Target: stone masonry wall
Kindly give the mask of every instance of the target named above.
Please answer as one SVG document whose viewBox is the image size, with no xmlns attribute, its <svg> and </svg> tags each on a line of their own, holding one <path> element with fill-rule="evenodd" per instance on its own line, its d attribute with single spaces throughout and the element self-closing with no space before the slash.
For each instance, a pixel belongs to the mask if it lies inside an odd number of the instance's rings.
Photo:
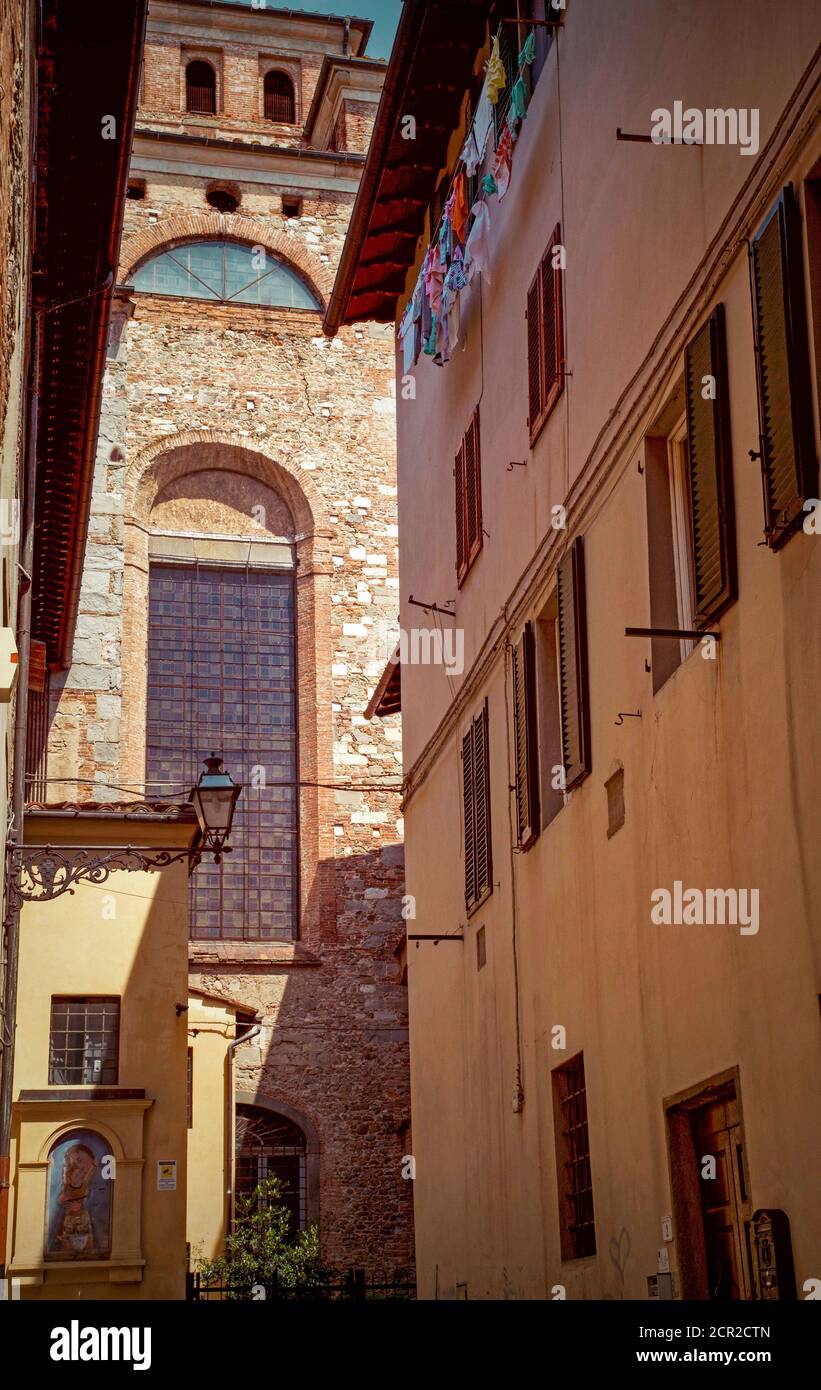
<svg viewBox="0 0 821 1390">
<path fill-rule="evenodd" d="M 301 931 L 298 943 L 191 942 L 194 982 L 262 1012 L 263 1035 L 237 1053 L 237 1088 L 294 1107 L 320 1134 L 321 1233 L 325 1256 L 332 1264 L 393 1267 L 413 1264 L 411 1184 L 400 1177 L 409 1121 L 406 995 L 401 964 L 403 871 L 398 786 L 402 769 L 399 720 L 365 722 L 363 711 L 389 654 L 398 604 L 393 333 L 372 325 L 345 330 L 332 342 L 321 334 L 321 314 L 119 292 L 116 300 L 106 376 L 89 534 L 72 669 L 55 690 L 48 775 L 66 778 L 59 795 L 121 800 L 124 784 L 140 794 L 144 776 L 144 698 L 146 655 L 147 534 L 153 525 L 219 533 L 219 506 L 208 513 L 194 482 L 186 510 L 186 479 L 205 469 L 212 480 L 224 468 L 258 481 L 261 497 L 277 491 L 295 520 L 297 554 L 300 770 L 314 769 L 301 798 Z M 120 282 L 149 251 L 188 237 L 222 235 L 262 244 L 291 263 L 324 301 L 331 286 L 354 198 L 303 189 L 302 217 L 285 219 L 277 192 L 237 181 L 243 203 L 235 217 L 213 213 L 204 202 L 208 176 L 148 173 L 145 199 L 127 202 Z M 151 489 L 174 502 L 155 505 Z"/>
</svg>

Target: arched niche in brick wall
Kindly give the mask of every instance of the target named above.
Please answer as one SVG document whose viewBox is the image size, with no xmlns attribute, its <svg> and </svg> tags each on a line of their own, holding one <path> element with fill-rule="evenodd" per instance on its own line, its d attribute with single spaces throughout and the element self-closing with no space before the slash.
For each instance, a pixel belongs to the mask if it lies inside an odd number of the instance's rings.
<svg viewBox="0 0 821 1390">
<path fill-rule="evenodd" d="M 125 522 L 125 568 L 122 646 L 122 775 L 125 784 L 144 784 L 146 772 L 146 734 L 149 558 L 162 552 L 164 535 L 211 538 L 239 536 L 250 546 L 255 534 L 252 523 L 261 519 L 260 540 L 286 542 L 295 569 L 300 796 L 299 872 L 300 884 L 300 939 L 310 948 L 334 922 L 333 843 L 333 741 L 331 715 L 331 536 L 325 506 L 313 483 L 286 460 L 278 460 L 253 447 L 247 438 L 210 431 L 189 431 L 155 441 L 132 459 L 127 470 Z"/>
</svg>

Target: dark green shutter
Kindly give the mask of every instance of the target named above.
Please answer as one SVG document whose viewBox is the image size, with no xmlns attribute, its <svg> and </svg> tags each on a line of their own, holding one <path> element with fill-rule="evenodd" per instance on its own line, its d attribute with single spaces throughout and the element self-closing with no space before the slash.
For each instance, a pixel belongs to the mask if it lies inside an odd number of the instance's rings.
<svg viewBox="0 0 821 1390">
<path fill-rule="evenodd" d="M 813 493 L 817 476 L 810 390 L 810 374 L 802 254 L 800 213 L 792 186 L 788 185 L 751 247 L 751 263 L 766 535 L 768 543 L 775 549 L 796 529 L 802 516 L 804 500 Z"/>
<path fill-rule="evenodd" d="M 562 752 L 565 775 L 565 784 L 568 789 L 585 777 L 591 769 L 586 617 L 583 550 L 581 538 L 577 538 L 559 562 L 557 577 L 557 603 L 558 613 Z"/>
<path fill-rule="evenodd" d="M 527 622 L 520 640 L 512 649 L 512 660 L 517 821 L 517 836 L 520 847 L 525 848 L 538 836 L 539 827 L 538 743 L 536 717 L 535 664 L 535 647 L 532 624 Z"/>
<path fill-rule="evenodd" d="M 708 321 L 685 349 L 685 376 L 693 580 L 695 606 L 694 621 L 697 626 L 705 624 L 718 615 L 737 596 L 732 469 L 728 401 L 726 351 L 723 306 L 718 305 Z"/>
</svg>

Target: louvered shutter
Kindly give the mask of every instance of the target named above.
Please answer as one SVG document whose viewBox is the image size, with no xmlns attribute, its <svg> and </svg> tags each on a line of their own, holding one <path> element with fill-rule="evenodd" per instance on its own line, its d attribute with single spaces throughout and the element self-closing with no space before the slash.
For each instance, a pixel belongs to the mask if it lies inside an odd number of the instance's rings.
<svg viewBox="0 0 821 1390">
<path fill-rule="evenodd" d="M 477 405 L 473 419 L 466 434 L 464 443 L 465 453 L 466 523 L 467 534 L 468 566 L 472 564 L 482 547 L 483 540 L 482 525 L 480 445 L 479 420 L 479 409 Z"/>
<path fill-rule="evenodd" d="M 533 282 L 528 293 L 527 302 L 528 379 L 529 403 L 529 428 L 532 442 L 540 428 L 542 420 L 542 383 L 543 377 L 542 354 L 542 343 L 543 339 L 541 306 L 542 302 L 541 268 Z"/>
<path fill-rule="evenodd" d="M 456 521 L 456 558 L 457 580 L 460 585 L 467 571 L 465 484 L 465 450 L 463 441 L 456 456 L 455 463 Z"/>
<path fill-rule="evenodd" d="M 562 270 L 553 267 L 553 254 L 561 239 L 560 224 L 557 224 L 528 293 L 527 306 L 528 352 L 528 387 L 530 443 L 533 444 L 554 407 L 564 387 L 564 347 L 562 293 Z"/>
<path fill-rule="evenodd" d="M 701 625 L 716 617 L 736 596 L 736 576 L 732 473 L 727 386 L 727 371 L 723 305 L 718 305 L 708 321 L 685 349 L 685 374 L 693 580 L 696 625 Z"/>
<path fill-rule="evenodd" d="M 566 787 L 570 788 L 588 774 L 591 766 L 589 722 L 589 703 L 584 573 L 582 540 L 578 537 L 559 563 L 557 577 L 557 600 L 558 614 L 562 750 Z"/>
<path fill-rule="evenodd" d="M 463 439 L 455 464 L 457 528 L 457 579 L 460 586 L 483 546 L 479 412 L 478 406 Z"/>
<path fill-rule="evenodd" d="M 800 214 L 792 187 L 786 187 L 776 207 L 750 248 L 751 261 L 766 533 L 768 543 L 776 549 L 792 532 L 803 512 L 803 500 L 813 492 L 817 471 L 814 451 L 806 313 L 802 260 Z"/>
<path fill-rule="evenodd" d="M 476 822 L 476 881 L 477 901 L 481 901 L 491 890 L 492 879 L 488 731 L 488 709 L 486 701 L 483 711 L 473 722 L 474 795 Z"/>
<path fill-rule="evenodd" d="M 476 833 L 474 781 L 473 732 L 472 726 L 462 741 L 463 818 L 464 827 L 465 899 L 469 911 L 477 900 L 476 881 Z"/>
<path fill-rule="evenodd" d="M 535 690 L 535 648 L 532 624 L 527 622 L 519 643 L 513 647 L 512 657 L 517 823 L 517 836 L 520 847 L 525 848 L 534 841 L 539 832 L 539 812 L 538 759 Z"/>
<path fill-rule="evenodd" d="M 560 228 L 557 224 L 542 263 L 541 271 L 542 285 L 543 387 L 543 409 L 546 416 L 550 414 L 563 388 L 564 379 L 561 270 L 553 267 L 553 256 L 555 248 L 560 244 Z"/>
</svg>

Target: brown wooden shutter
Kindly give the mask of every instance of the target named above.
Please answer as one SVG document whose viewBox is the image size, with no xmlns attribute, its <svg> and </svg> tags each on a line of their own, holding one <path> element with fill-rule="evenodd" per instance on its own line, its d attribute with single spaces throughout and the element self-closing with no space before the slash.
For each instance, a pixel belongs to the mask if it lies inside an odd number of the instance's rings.
<svg viewBox="0 0 821 1390">
<path fill-rule="evenodd" d="M 462 761 L 466 907 L 469 912 L 492 891 L 492 870 L 488 739 L 488 709 L 486 701 L 482 713 L 472 721 L 471 727 L 462 739 Z"/>
<path fill-rule="evenodd" d="M 456 558 L 457 580 L 460 586 L 467 572 L 466 517 L 465 488 L 465 448 L 463 439 L 455 460 L 456 522 Z"/>
<path fill-rule="evenodd" d="M 561 238 L 560 224 L 557 224 L 528 294 L 527 305 L 528 347 L 528 386 L 530 443 L 533 444 L 553 409 L 564 387 L 564 344 L 562 298 L 562 271 L 553 267 L 553 252 Z"/>
<path fill-rule="evenodd" d="M 517 836 L 520 847 L 525 848 L 533 842 L 538 835 L 540 814 L 538 772 L 538 744 L 536 718 L 535 647 L 532 623 L 525 624 L 521 639 L 512 649 L 512 657 L 517 823 Z"/>
<path fill-rule="evenodd" d="M 708 321 L 685 349 L 685 383 L 688 447 L 688 473 L 692 535 L 693 590 L 695 598 L 694 623 L 699 626 L 715 618 L 737 595 L 733 492 L 723 305 L 718 305 Z"/>
<path fill-rule="evenodd" d="M 477 900 L 480 901 L 490 893 L 492 886 L 492 873 L 488 729 L 488 707 L 486 701 L 481 714 L 473 722 L 474 747 L 473 751 L 475 786 L 474 797 L 476 812 L 476 880 Z"/>
<path fill-rule="evenodd" d="M 465 899 L 468 910 L 475 904 L 477 898 L 476 887 L 476 849 L 473 748 L 473 726 L 462 739 L 463 816 L 464 828 Z"/>
<path fill-rule="evenodd" d="M 802 254 L 800 214 L 792 185 L 786 187 L 773 212 L 750 247 L 765 516 L 765 534 L 769 545 L 777 549 L 799 525 L 805 498 L 813 493 L 817 476 L 810 390 L 810 374 Z"/>
<path fill-rule="evenodd" d="M 455 469 L 456 487 L 457 536 L 457 579 L 460 586 L 482 548 L 483 543 L 479 411 L 478 405 L 456 457 Z"/>
<path fill-rule="evenodd" d="M 583 551 L 581 538 L 577 538 L 559 562 L 557 577 L 557 601 L 558 613 L 562 749 L 566 788 L 571 788 L 591 771 L 586 617 Z"/>
<path fill-rule="evenodd" d="M 529 423 L 531 443 L 542 425 L 542 382 L 543 376 L 542 357 L 541 268 L 535 277 L 528 293 L 527 302 L 528 380 L 529 402 Z"/>
</svg>

